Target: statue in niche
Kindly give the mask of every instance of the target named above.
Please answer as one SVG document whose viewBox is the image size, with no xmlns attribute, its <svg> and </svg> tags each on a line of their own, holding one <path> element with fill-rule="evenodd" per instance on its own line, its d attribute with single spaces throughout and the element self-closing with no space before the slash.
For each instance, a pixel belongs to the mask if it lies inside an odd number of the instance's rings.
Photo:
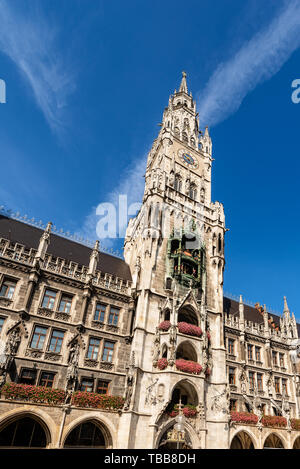
<svg viewBox="0 0 300 469">
<path fill-rule="evenodd" d="M 135 352 L 133 351 L 131 355 L 131 360 L 128 368 L 127 381 L 125 396 L 124 410 L 129 410 L 130 405 L 132 397 L 134 383 L 135 373 Z"/>
</svg>

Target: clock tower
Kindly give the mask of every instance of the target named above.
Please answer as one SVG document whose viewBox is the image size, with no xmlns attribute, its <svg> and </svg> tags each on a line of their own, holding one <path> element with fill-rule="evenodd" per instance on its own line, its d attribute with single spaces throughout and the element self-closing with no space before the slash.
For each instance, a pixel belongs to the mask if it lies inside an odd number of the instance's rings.
<svg viewBox="0 0 300 469">
<path fill-rule="evenodd" d="M 207 127 L 201 132 L 195 102 L 187 87 L 186 76 L 184 71 L 179 89 L 170 96 L 168 105 L 164 111 L 160 131 L 148 155 L 145 177 L 145 188 L 142 207 L 136 217 L 129 222 L 126 234 L 124 250 L 125 260 L 130 266 L 133 278 L 133 300 L 135 304 L 135 315 L 133 325 L 132 355 L 134 359 L 130 373 L 132 386 L 126 413 L 122 416 L 123 424 L 129 429 L 127 447 L 145 448 L 172 447 L 170 436 L 176 434 L 174 417 L 180 403 L 190 409 L 195 417 L 186 419 L 185 430 L 185 446 L 193 448 L 227 447 L 228 404 L 223 326 L 223 285 L 225 220 L 222 203 L 211 201 L 212 142 Z M 217 430 L 222 435 L 217 444 L 214 434 Z"/>
</svg>

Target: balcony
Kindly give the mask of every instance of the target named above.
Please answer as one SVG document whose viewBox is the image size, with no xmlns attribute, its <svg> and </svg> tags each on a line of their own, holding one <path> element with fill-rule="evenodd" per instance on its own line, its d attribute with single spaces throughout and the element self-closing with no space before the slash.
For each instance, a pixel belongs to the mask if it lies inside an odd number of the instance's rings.
<svg viewBox="0 0 300 469">
<path fill-rule="evenodd" d="M 5 397 L 6 400 L 28 402 L 51 405 L 63 405 L 66 401 L 67 395 L 65 391 L 60 389 L 56 389 L 40 386 L 11 383 L 6 383 L 1 390 L 1 395 Z M 122 408 L 124 404 L 124 398 L 119 396 L 114 396 L 88 392 L 77 391 L 73 393 L 70 404 L 76 407 L 85 407 L 112 410 L 118 410 Z"/>
</svg>

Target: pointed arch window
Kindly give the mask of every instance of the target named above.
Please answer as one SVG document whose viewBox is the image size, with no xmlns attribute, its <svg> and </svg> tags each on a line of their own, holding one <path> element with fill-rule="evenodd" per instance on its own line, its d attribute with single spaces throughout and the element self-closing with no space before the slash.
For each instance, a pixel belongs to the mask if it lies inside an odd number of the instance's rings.
<svg viewBox="0 0 300 469">
<path fill-rule="evenodd" d="M 179 192 L 181 192 L 182 186 L 182 181 L 180 176 L 176 174 L 174 184 L 174 189 Z"/>
<path fill-rule="evenodd" d="M 192 183 L 190 186 L 189 193 L 189 197 L 193 199 L 194 200 L 196 200 L 197 194 L 197 190 L 196 185 Z"/>
</svg>

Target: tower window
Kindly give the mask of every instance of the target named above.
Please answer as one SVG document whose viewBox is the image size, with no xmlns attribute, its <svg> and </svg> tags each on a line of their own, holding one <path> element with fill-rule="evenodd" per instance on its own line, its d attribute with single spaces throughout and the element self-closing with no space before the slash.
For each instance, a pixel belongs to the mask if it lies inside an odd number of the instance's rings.
<svg viewBox="0 0 300 469">
<path fill-rule="evenodd" d="M 62 295 L 59 307 L 59 311 L 67 313 L 70 313 L 72 301 L 72 297 L 68 295 Z"/>
<path fill-rule="evenodd" d="M 54 291 L 49 289 L 46 289 L 43 300 L 42 306 L 43 308 L 47 308 L 53 310 L 57 293 L 57 292 Z"/>
<path fill-rule="evenodd" d="M 179 192 L 181 192 L 182 185 L 182 181 L 180 177 L 176 175 L 175 178 L 174 185 L 174 189 Z"/>
</svg>

